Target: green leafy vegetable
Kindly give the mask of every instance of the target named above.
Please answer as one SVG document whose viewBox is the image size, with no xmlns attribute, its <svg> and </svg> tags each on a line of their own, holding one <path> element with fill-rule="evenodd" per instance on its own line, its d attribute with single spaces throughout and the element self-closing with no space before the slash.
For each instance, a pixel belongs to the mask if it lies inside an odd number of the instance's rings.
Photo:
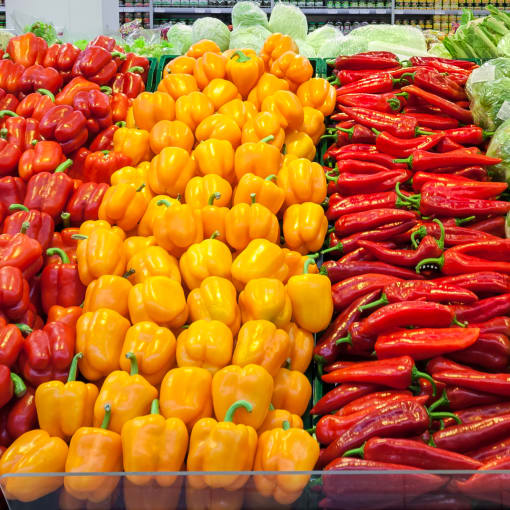
<svg viewBox="0 0 510 510">
<path fill-rule="evenodd" d="M 291 36 L 294 40 L 301 39 L 305 39 L 308 32 L 308 26 L 306 17 L 302 11 L 298 7 L 278 1 L 274 6 L 271 13 L 269 23 L 269 30 L 274 33 L 277 32 Z"/>
<path fill-rule="evenodd" d="M 49 46 L 55 43 L 60 42 L 57 36 L 57 33 L 53 25 L 38 21 L 30 25 L 29 25 L 24 28 L 24 32 L 32 32 L 37 36 L 45 39 Z"/>
<path fill-rule="evenodd" d="M 261 26 L 241 26 L 241 27 L 233 30 L 230 36 L 230 49 L 234 49 L 249 48 L 254 50 L 260 52 L 265 41 L 271 34 L 268 30 Z"/>
<path fill-rule="evenodd" d="M 320 49 L 322 45 L 332 39 L 339 38 L 343 38 L 343 34 L 341 33 L 339 29 L 330 24 L 326 24 L 321 27 L 311 32 L 306 36 L 305 40 L 309 45 L 313 47 L 316 53 Z"/>
<path fill-rule="evenodd" d="M 266 13 L 255 3 L 250 1 L 236 2 L 232 10 L 232 25 L 234 30 L 241 27 L 256 26 L 264 28 L 267 30 L 269 27 Z"/>
<path fill-rule="evenodd" d="M 195 43 L 204 39 L 208 39 L 216 42 L 222 51 L 224 51 L 229 48 L 230 32 L 227 26 L 217 18 L 207 17 L 199 18 L 193 23 L 192 30 L 192 42 Z"/>
</svg>

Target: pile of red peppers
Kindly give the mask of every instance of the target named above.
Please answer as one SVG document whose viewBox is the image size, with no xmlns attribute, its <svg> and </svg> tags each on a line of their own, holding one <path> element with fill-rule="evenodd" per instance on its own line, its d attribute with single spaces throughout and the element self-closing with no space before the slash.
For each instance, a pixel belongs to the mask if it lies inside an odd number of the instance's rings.
<svg viewBox="0 0 510 510">
<path fill-rule="evenodd" d="M 144 89 L 150 62 L 146 58 L 124 53 L 112 38 L 101 36 L 90 42 L 84 52 L 68 43 L 49 46 L 32 32 L 11 39 L 0 63 L 0 400 L 0 453 L 20 435 L 38 426 L 33 391 L 41 383 L 52 380 L 66 381 L 75 348 L 75 324 L 80 315 L 86 287 L 80 282 L 76 257 L 78 227 L 86 220 L 97 220 L 99 207 L 114 171 L 131 164 L 131 158 L 113 151 L 113 134 L 124 123 L 131 100 Z"/>
<path fill-rule="evenodd" d="M 321 503 L 322 508 L 400 508 L 404 485 L 407 508 L 471 508 L 471 499 L 510 504 L 510 493 L 502 490 L 503 476 L 483 477 L 483 471 L 510 469 L 510 239 L 505 239 L 505 224 L 510 205 L 504 198 L 508 184 L 490 181 L 490 166 L 501 161 L 484 155 L 489 134 L 473 124 L 464 86 L 475 63 L 428 57 L 413 57 L 404 65 L 390 52 L 371 52 L 363 54 L 337 57 L 331 82 L 337 85 L 337 111 L 332 118 L 337 123 L 324 138 L 335 141 L 324 154 L 324 170 L 329 181 L 328 219 L 331 225 L 322 271 L 331 279 L 336 318 L 318 340 L 315 350 L 316 366 L 324 384 L 324 393 L 310 412 L 317 417 L 315 434 L 322 447 L 318 468 L 326 470 L 322 478 L 325 499 Z M 352 477 L 326 476 L 328 471 L 380 471 L 410 469 L 407 476 Z M 449 479 L 419 470 L 480 470 L 480 474 L 457 479 L 445 487 Z"/>
</svg>

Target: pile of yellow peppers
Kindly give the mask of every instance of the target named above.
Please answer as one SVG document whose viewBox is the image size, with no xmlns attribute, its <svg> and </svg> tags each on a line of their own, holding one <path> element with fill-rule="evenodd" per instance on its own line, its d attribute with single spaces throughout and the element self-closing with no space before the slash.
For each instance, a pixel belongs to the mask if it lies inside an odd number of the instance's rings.
<svg viewBox="0 0 510 510">
<path fill-rule="evenodd" d="M 288 35 L 272 34 L 259 54 L 247 49 L 223 52 L 211 41 L 198 41 L 186 54 L 169 62 L 157 92 L 140 94 L 133 102 L 127 127 L 116 130 L 113 148 L 130 156 L 134 166 L 115 171 L 99 210 L 99 220 L 81 224 L 77 252 L 80 279 L 87 287 L 82 315 L 76 325 L 76 354 L 67 384 L 55 381 L 39 385 L 35 396 L 40 428 L 19 437 L 0 459 L 0 473 L 40 472 L 247 471 L 304 471 L 313 469 L 320 453 L 316 440 L 303 429 L 302 419 L 313 391 L 305 373 L 311 361 L 315 334 L 329 326 L 333 311 L 330 280 L 318 272 L 315 259 L 324 242 L 329 225 L 322 206 L 328 187 L 322 166 L 314 162 L 316 143 L 325 130 L 324 116 L 333 113 L 336 90 L 323 78 L 312 78 L 313 68 Z M 22 478 L 6 479 L 6 494 L 23 501 L 32 501 L 64 485 L 63 499 L 105 502 L 117 488 L 118 477 L 47 477 L 28 483 Z M 246 475 L 191 476 L 185 494 L 191 505 L 212 490 L 229 499 L 228 508 L 241 508 Z M 254 476 L 257 493 L 286 505 L 296 501 L 308 481 L 308 476 L 284 477 Z M 130 475 L 124 486 L 127 504 L 142 509 L 143 503 L 127 495 L 136 487 L 179 491 L 181 480 L 171 476 Z M 77 370 L 87 382 L 76 380 Z M 163 496 L 166 509 L 173 503 Z"/>
</svg>

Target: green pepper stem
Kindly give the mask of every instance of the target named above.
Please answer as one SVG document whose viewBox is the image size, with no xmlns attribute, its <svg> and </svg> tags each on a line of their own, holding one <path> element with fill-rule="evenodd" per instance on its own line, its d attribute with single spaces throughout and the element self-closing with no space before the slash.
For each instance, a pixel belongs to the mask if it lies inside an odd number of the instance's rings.
<svg viewBox="0 0 510 510">
<path fill-rule="evenodd" d="M 396 111 L 400 109 L 401 108 L 401 104 L 399 100 L 396 98 L 391 98 L 387 100 L 388 105 L 389 103 L 390 108 L 392 111 Z"/>
<path fill-rule="evenodd" d="M 29 212 L 29 208 L 22 204 L 20 204 L 14 203 L 16 204 L 11 204 L 8 209 L 10 210 L 8 211 L 20 211 Z"/>
<path fill-rule="evenodd" d="M 349 135 L 349 140 L 351 139 L 353 135 L 354 127 L 349 128 L 345 128 L 337 127 L 338 128 L 334 128 L 338 131 L 340 131 Z"/>
<path fill-rule="evenodd" d="M 335 341 L 335 345 L 339 345 L 343 343 L 347 343 L 351 345 L 352 345 L 352 338 L 350 332 L 348 335 L 339 339 Z"/>
<path fill-rule="evenodd" d="M 126 60 L 127 57 L 126 54 L 119 51 L 112 51 L 111 54 L 112 58 L 118 58 L 121 60 Z"/>
<path fill-rule="evenodd" d="M 285 430 L 285 431 L 290 429 L 290 424 L 288 420 L 284 420 L 286 421 L 283 421 L 282 426 L 283 430 Z"/>
<path fill-rule="evenodd" d="M 247 56 L 245 53 L 240 50 L 238 50 L 234 52 L 231 58 L 232 59 L 236 56 L 240 57 L 236 60 L 240 63 L 243 63 L 251 60 L 251 57 Z"/>
<path fill-rule="evenodd" d="M 70 264 L 70 260 L 68 256 L 65 252 L 65 251 L 59 248 L 53 247 L 55 248 L 50 248 L 46 250 L 46 255 L 51 256 L 55 255 L 59 256 L 63 264 Z"/>
<path fill-rule="evenodd" d="M 68 212 L 62 212 L 60 216 L 63 222 L 64 229 L 70 227 L 70 213 Z"/>
<path fill-rule="evenodd" d="M 235 402 L 228 408 L 228 409 L 225 415 L 224 422 L 232 422 L 233 420 L 233 416 L 236 410 L 241 407 L 245 408 L 248 412 L 252 412 L 253 408 L 253 405 L 249 402 L 245 400 L 239 400 Z"/>
<path fill-rule="evenodd" d="M 157 415 L 159 414 L 159 401 L 158 399 L 154 399 L 152 402 L 151 407 L 150 414 Z"/>
<path fill-rule="evenodd" d="M 274 411 L 275 409 L 273 404 L 271 402 L 269 405 L 269 411 Z"/>
<path fill-rule="evenodd" d="M 84 240 L 88 239 L 88 236 L 80 234 L 74 234 L 70 237 L 73 239 L 78 240 Z"/>
<path fill-rule="evenodd" d="M 444 263 L 444 255 L 443 253 L 440 257 L 424 259 L 417 264 L 415 269 L 418 274 L 420 273 L 422 267 L 429 264 L 433 264 L 438 265 L 440 269 L 443 267 Z"/>
<path fill-rule="evenodd" d="M 72 382 L 76 380 L 78 362 L 83 356 L 82 352 L 78 352 L 73 358 L 71 363 L 68 377 L 67 382 Z"/>
<path fill-rule="evenodd" d="M 211 235 L 210 239 L 215 239 L 220 236 L 220 232 L 219 230 L 215 230 Z"/>
<path fill-rule="evenodd" d="M 53 93 L 47 89 L 41 88 L 36 90 L 38 91 L 37 92 L 42 95 L 45 95 L 49 97 L 54 104 L 55 100 L 55 97 Z"/>
<path fill-rule="evenodd" d="M 54 173 L 59 173 L 63 172 L 73 164 L 73 160 L 72 159 L 68 159 L 62 163 L 55 169 Z"/>
<path fill-rule="evenodd" d="M 274 135 L 269 135 L 260 140 L 260 143 L 266 143 L 270 142 L 275 139 Z"/>
<path fill-rule="evenodd" d="M 27 221 L 23 221 L 25 222 L 22 222 L 20 233 L 25 234 L 30 227 L 30 223 Z"/>
<path fill-rule="evenodd" d="M 33 329 L 28 326 L 27 324 L 21 323 L 15 323 L 14 325 L 20 330 L 23 335 L 28 335 L 32 333 Z"/>
<path fill-rule="evenodd" d="M 455 220 L 455 224 L 458 226 L 460 226 L 466 223 L 468 223 L 474 220 L 475 220 L 476 217 L 474 216 L 468 216 L 470 217 L 462 218 L 456 218 Z"/>
<path fill-rule="evenodd" d="M 144 69 L 143 67 L 139 66 L 134 66 L 130 68 L 129 67 L 128 72 L 133 73 L 143 74 L 145 70 Z"/>
<path fill-rule="evenodd" d="M 415 133 L 418 137 L 418 135 L 435 135 L 436 133 L 429 131 L 424 130 L 418 127 L 415 129 Z"/>
<path fill-rule="evenodd" d="M 6 116 L 15 117 L 19 117 L 19 115 L 12 111 L 8 110 L 1 110 L 0 113 L 0 118 L 2 118 Z"/>
<path fill-rule="evenodd" d="M 458 425 L 462 424 L 462 420 L 456 415 L 454 413 L 448 412 L 443 412 L 433 413 L 429 411 L 428 412 L 428 413 L 431 419 L 437 419 L 452 418 Z"/>
<path fill-rule="evenodd" d="M 371 128 L 372 132 L 377 136 L 379 136 L 381 133 L 381 131 L 380 131 L 375 128 Z"/>
<path fill-rule="evenodd" d="M 409 72 L 401 75 L 400 80 L 402 81 L 404 80 L 410 82 L 410 83 L 414 81 L 414 79 L 416 72 Z M 409 80 L 407 77 L 408 75 L 410 78 Z"/>
<path fill-rule="evenodd" d="M 15 374 L 16 373 L 11 372 L 10 377 L 13 384 L 14 390 L 14 395 L 19 398 L 23 396 L 26 392 L 27 388 L 24 382 L 19 375 Z"/>
<path fill-rule="evenodd" d="M 347 457 L 358 456 L 363 459 L 364 457 L 364 450 L 366 443 L 365 441 L 360 447 L 351 449 L 342 454 L 342 457 Z"/>
<path fill-rule="evenodd" d="M 334 246 L 321 251 L 320 254 L 324 254 L 336 251 L 340 251 L 341 252 L 343 251 L 343 247 L 341 243 L 338 243 L 338 244 Z"/>
<path fill-rule="evenodd" d="M 111 405 L 108 403 L 104 405 L 105 414 L 102 423 L 100 427 L 102 429 L 108 429 L 111 417 Z"/>
<path fill-rule="evenodd" d="M 219 200 L 221 197 L 221 193 L 219 192 L 215 192 L 210 195 L 208 199 L 208 205 L 211 206 L 213 205 L 214 201 L 215 200 Z"/>
<path fill-rule="evenodd" d="M 272 174 L 270 175 L 263 180 L 267 181 L 277 181 L 277 176 L 274 174 Z"/>
<path fill-rule="evenodd" d="M 444 250 L 445 238 L 445 231 L 443 223 L 438 219 L 433 219 L 433 222 L 439 225 L 440 231 L 440 236 L 439 240 L 436 241 L 438 245 L 438 247 L 442 250 Z"/>
<path fill-rule="evenodd" d="M 454 317 L 451 324 L 454 325 L 464 328 L 466 328 L 468 324 L 469 323 L 463 322 L 458 321 L 455 315 Z"/>
<path fill-rule="evenodd" d="M 250 196 L 251 204 L 255 204 L 256 202 L 256 193 L 251 193 Z"/>
<path fill-rule="evenodd" d="M 410 156 L 406 158 L 402 158 L 392 159 L 393 163 L 398 164 L 400 163 L 407 164 L 409 168 L 412 168 L 413 156 L 414 155 L 410 155 Z"/>
<path fill-rule="evenodd" d="M 138 364 L 136 356 L 133 352 L 129 352 L 125 354 L 126 358 L 130 360 L 130 376 L 133 376 L 138 374 Z"/>
<path fill-rule="evenodd" d="M 143 190 L 146 186 L 146 184 L 144 183 L 140 185 L 136 190 L 136 192 L 139 192 Z"/>
<path fill-rule="evenodd" d="M 127 279 L 128 278 L 137 272 L 136 271 L 136 270 L 132 268 L 131 268 L 122 275 L 122 277 Z"/>
<path fill-rule="evenodd" d="M 384 292 L 379 299 L 370 303 L 358 307 L 358 310 L 361 312 L 375 308 L 381 306 L 387 305 L 389 302 Z"/>
<path fill-rule="evenodd" d="M 425 237 L 423 236 L 427 235 L 427 231 L 426 227 L 423 225 L 416 230 L 411 234 L 411 244 L 415 250 L 418 246 L 418 242 L 416 239 L 417 236 L 420 236 L 420 238 Z"/>
<path fill-rule="evenodd" d="M 108 95 L 111 95 L 113 91 L 111 87 L 107 86 L 101 86 L 100 89 L 100 91 Z"/>
<path fill-rule="evenodd" d="M 167 207 L 171 206 L 171 202 L 169 200 L 165 199 L 161 199 L 157 201 L 156 205 L 160 206 L 161 205 L 165 205 Z"/>
<path fill-rule="evenodd" d="M 446 390 L 443 390 L 441 397 L 432 404 L 429 406 L 428 411 L 429 413 L 442 406 L 443 405 L 447 405 L 449 404 L 449 400 L 447 396 Z"/>
<path fill-rule="evenodd" d="M 397 196 L 398 199 L 404 204 L 406 204 L 416 208 L 419 208 L 420 201 L 421 199 L 421 195 L 417 194 L 418 195 L 413 195 L 407 196 L 402 193 L 400 189 L 400 183 L 396 183 L 395 188 L 395 192 Z"/>
<path fill-rule="evenodd" d="M 115 123 L 115 127 L 116 126 L 120 128 L 125 127 L 127 125 L 125 121 L 119 121 Z"/>
<path fill-rule="evenodd" d="M 309 267 L 311 264 L 315 264 L 315 259 L 311 257 L 308 257 L 304 263 L 303 275 L 304 274 L 309 274 Z"/>
<path fill-rule="evenodd" d="M 429 381 L 432 386 L 432 396 L 436 395 L 437 388 L 435 382 L 432 377 L 428 374 L 420 371 L 414 366 L 412 370 L 412 379 L 413 381 L 422 378 L 420 379 L 425 379 Z"/>
</svg>

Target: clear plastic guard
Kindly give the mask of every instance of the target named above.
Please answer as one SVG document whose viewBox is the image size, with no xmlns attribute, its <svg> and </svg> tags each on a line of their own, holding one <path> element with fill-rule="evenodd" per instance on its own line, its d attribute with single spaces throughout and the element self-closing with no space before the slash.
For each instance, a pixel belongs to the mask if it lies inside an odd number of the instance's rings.
<svg viewBox="0 0 510 510">
<path fill-rule="evenodd" d="M 102 473 L 72 474 L 52 473 L 4 475 L 0 480 L 3 493 L 11 510 L 41 510 L 46 509 L 83 510 L 207 510 L 306 509 L 317 508 L 347 510 L 429 510 L 510 509 L 510 471 L 421 471 L 329 471 L 297 472 L 224 472 L 192 473 L 188 472 L 150 473 Z"/>
</svg>

